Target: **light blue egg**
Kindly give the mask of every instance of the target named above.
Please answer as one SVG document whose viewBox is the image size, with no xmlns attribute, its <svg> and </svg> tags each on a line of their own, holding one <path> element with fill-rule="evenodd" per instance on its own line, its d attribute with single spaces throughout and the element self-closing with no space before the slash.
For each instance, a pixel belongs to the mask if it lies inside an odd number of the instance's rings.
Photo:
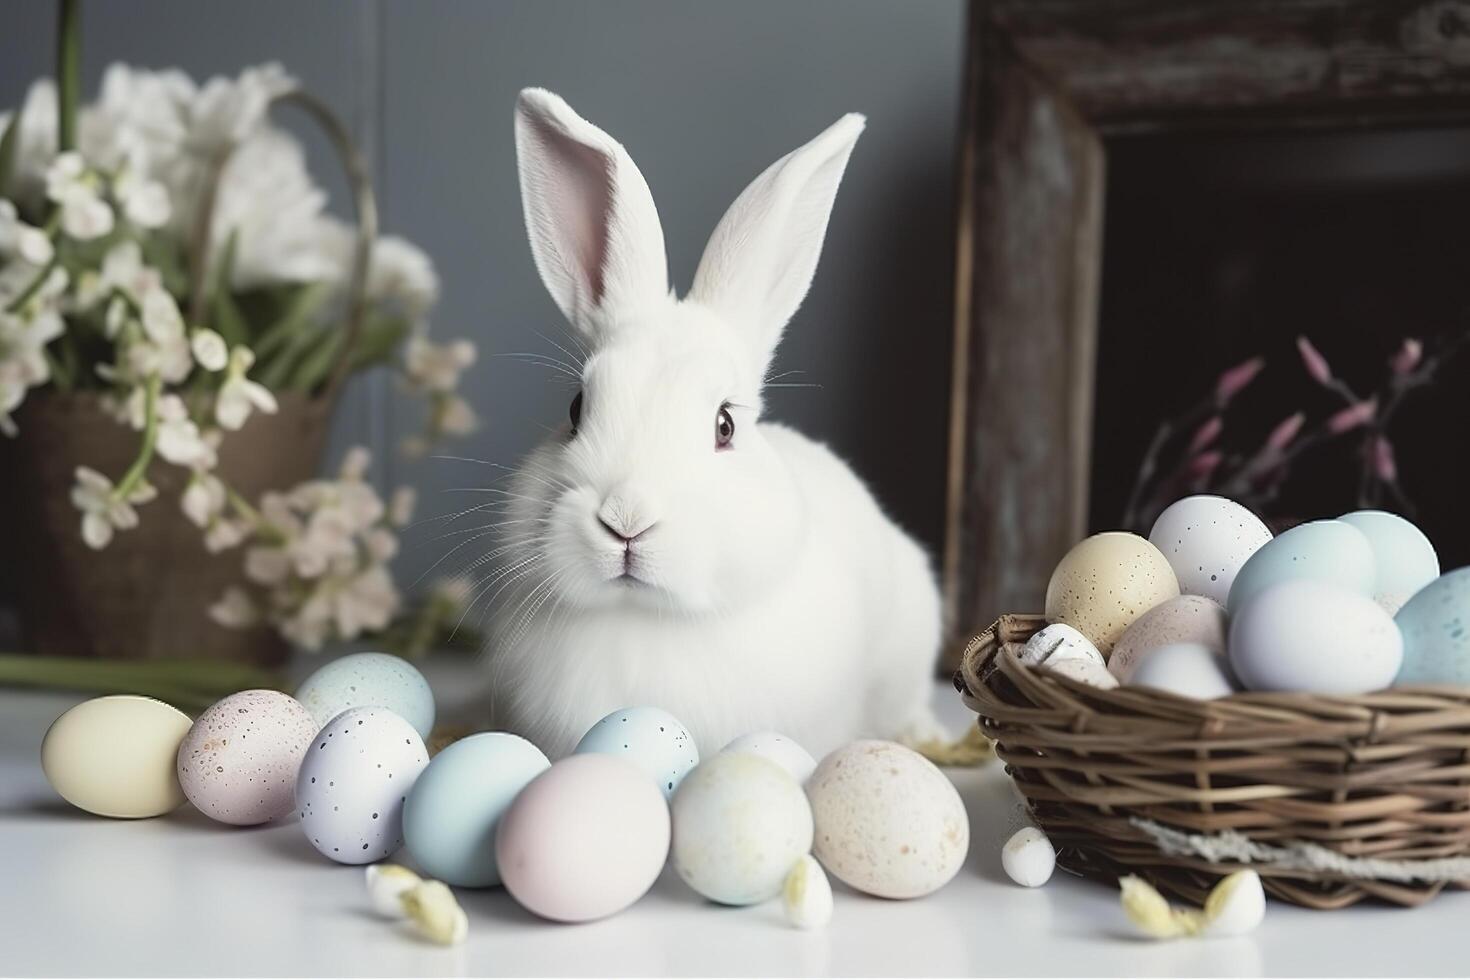
<svg viewBox="0 0 1470 980">
<path fill-rule="evenodd" d="M 416 780 L 403 809 L 404 842 L 416 863 L 429 876 L 460 887 L 490 887 L 501 883 L 495 852 L 495 835 L 500 818 L 517 795 L 531 780 L 551 766 L 546 756 L 528 740 L 509 733 L 487 732 L 464 737 L 440 751 Z"/>
<path fill-rule="evenodd" d="M 666 797 L 671 796 L 686 774 L 699 763 L 699 755 L 693 739 L 683 725 L 667 712 L 655 707 L 629 707 L 612 712 L 593 725 L 576 746 L 574 753 L 606 753 L 624 756 L 649 773 Z"/>
<path fill-rule="evenodd" d="M 1395 686 L 1423 684 L 1449 684 L 1470 686 L 1470 566 L 1446 573 L 1412 596 L 1394 618 L 1404 638 L 1404 657 L 1402 666 L 1394 682 Z"/>
<path fill-rule="evenodd" d="M 1439 559 L 1431 542 L 1419 528 L 1401 516 L 1378 510 L 1361 510 L 1342 516 L 1339 520 L 1354 526 L 1366 536 L 1374 553 L 1376 570 L 1375 595 L 1401 603 L 1440 576 Z"/>
<path fill-rule="evenodd" d="M 1320 520 L 1299 525 L 1284 532 L 1260 547 L 1239 570 L 1229 593 L 1227 608 L 1232 616 L 1251 598 L 1273 585 L 1296 580 L 1310 580 L 1338 586 L 1371 597 L 1375 591 L 1376 574 L 1373 550 L 1366 536 L 1352 525 L 1336 520 Z"/>
<path fill-rule="evenodd" d="M 380 653 L 361 653 L 342 657 L 325 664 L 309 676 L 296 691 L 295 698 L 305 706 L 320 727 L 348 708 L 363 706 L 376 706 L 386 708 L 409 722 L 424 740 L 428 738 L 435 720 L 435 704 L 432 692 L 425 678 L 413 665 L 399 657 Z"/>
</svg>

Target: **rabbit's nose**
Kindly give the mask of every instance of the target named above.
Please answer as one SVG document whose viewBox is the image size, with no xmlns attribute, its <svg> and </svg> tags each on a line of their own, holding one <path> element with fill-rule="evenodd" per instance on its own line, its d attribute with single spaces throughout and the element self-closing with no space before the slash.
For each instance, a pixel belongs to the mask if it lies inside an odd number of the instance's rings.
<svg viewBox="0 0 1470 980">
<path fill-rule="evenodd" d="M 648 532 L 654 525 L 655 521 L 642 521 L 628 508 L 623 506 L 620 498 L 609 498 L 598 511 L 597 516 L 598 521 L 607 532 L 621 543 L 626 544 L 633 542 Z"/>
<path fill-rule="evenodd" d="M 598 518 L 599 523 L 610 535 L 623 544 L 630 544 L 648 533 L 655 524 L 651 522 L 636 530 L 627 530 L 622 526 L 613 523 L 599 513 Z"/>
</svg>

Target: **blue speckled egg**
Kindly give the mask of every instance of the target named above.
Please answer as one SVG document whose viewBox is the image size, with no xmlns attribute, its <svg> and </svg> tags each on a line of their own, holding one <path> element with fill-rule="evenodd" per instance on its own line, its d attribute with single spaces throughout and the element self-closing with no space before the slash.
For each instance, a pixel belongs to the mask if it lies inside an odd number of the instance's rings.
<svg viewBox="0 0 1470 980">
<path fill-rule="evenodd" d="M 415 783 L 403 809 L 404 842 L 422 871 L 449 884 L 464 887 L 490 887 L 501 883 L 494 850 L 498 821 L 522 788 L 551 765 L 548 759 L 535 745 L 516 735 L 500 732 L 485 732 L 461 738 L 438 753 Z"/>
<path fill-rule="evenodd" d="M 604 753 L 623 756 L 650 774 L 666 798 L 671 796 L 686 774 L 699 763 L 698 752 L 693 739 L 683 725 L 667 712 L 655 707 L 629 707 L 612 712 L 591 727 L 574 749 L 574 754 L 589 753 Z"/>
<path fill-rule="evenodd" d="M 360 653 L 339 658 L 324 665 L 309 676 L 296 691 L 295 699 L 307 708 L 320 726 L 350 707 L 377 706 L 386 708 L 410 723 L 422 738 L 428 738 L 435 720 L 435 705 L 432 692 L 425 678 L 413 665 L 399 657 L 380 653 Z"/>
<path fill-rule="evenodd" d="M 1366 536 L 1374 554 L 1376 571 L 1375 598 L 1391 612 L 1402 606 L 1405 601 L 1440 575 L 1440 565 L 1436 551 L 1427 536 L 1415 525 L 1401 516 L 1378 510 L 1361 510 L 1342 516 L 1339 520 L 1354 526 Z"/>
<path fill-rule="evenodd" d="M 1320 520 L 1299 525 L 1284 532 L 1260 547 L 1239 570 L 1230 590 L 1227 609 L 1233 617 L 1246 602 L 1269 587 L 1290 581 L 1308 580 L 1336 586 L 1370 597 L 1374 595 L 1376 576 L 1373 550 L 1366 536 L 1352 525 L 1336 520 Z"/>
<path fill-rule="evenodd" d="M 1412 596 L 1394 618 L 1404 638 L 1404 657 L 1402 666 L 1394 682 L 1395 686 L 1426 684 L 1449 684 L 1470 686 L 1470 566 L 1446 573 Z"/>
</svg>

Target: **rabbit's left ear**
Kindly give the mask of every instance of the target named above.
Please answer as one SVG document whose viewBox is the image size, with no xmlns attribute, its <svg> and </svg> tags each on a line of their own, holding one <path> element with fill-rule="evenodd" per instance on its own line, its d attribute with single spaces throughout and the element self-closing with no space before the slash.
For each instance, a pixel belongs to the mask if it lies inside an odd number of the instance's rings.
<svg viewBox="0 0 1470 980">
<path fill-rule="evenodd" d="M 568 320 L 584 332 L 594 335 L 601 324 L 666 298 L 669 291 L 664 237 L 652 197 L 641 173 L 620 143 L 573 111 L 561 97 L 540 88 L 521 91 L 515 114 L 516 145 L 525 220 L 536 267 L 550 294 Z"/>
<path fill-rule="evenodd" d="M 720 311 L 750 333 L 757 355 L 768 362 L 785 326 L 806 295 L 816 269 L 835 196 L 854 144 L 866 124 L 863 115 L 847 114 L 813 140 L 774 163 L 745 189 L 720 221 L 707 246 L 695 276 L 690 298 Z"/>
</svg>

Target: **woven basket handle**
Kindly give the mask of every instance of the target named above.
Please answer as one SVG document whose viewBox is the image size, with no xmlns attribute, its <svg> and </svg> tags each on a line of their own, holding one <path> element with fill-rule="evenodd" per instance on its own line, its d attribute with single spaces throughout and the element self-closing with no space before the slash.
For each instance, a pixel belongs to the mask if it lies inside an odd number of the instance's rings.
<svg viewBox="0 0 1470 980">
<path fill-rule="evenodd" d="M 343 167 L 350 189 L 357 226 L 347 296 L 346 335 L 323 392 L 323 402 L 330 405 L 349 371 L 353 354 L 362 332 L 367 306 L 366 290 L 372 250 L 378 232 L 378 214 L 375 195 L 365 160 L 339 116 L 324 102 L 303 89 L 295 88 L 273 97 L 271 107 L 288 102 L 304 110 L 331 142 Z M 206 297 L 205 272 L 219 184 L 225 168 L 237 147 L 233 143 L 222 150 L 210 164 L 196 223 L 192 231 L 191 252 L 196 258 L 190 286 L 189 311 L 190 323 L 202 322 Z"/>
</svg>

